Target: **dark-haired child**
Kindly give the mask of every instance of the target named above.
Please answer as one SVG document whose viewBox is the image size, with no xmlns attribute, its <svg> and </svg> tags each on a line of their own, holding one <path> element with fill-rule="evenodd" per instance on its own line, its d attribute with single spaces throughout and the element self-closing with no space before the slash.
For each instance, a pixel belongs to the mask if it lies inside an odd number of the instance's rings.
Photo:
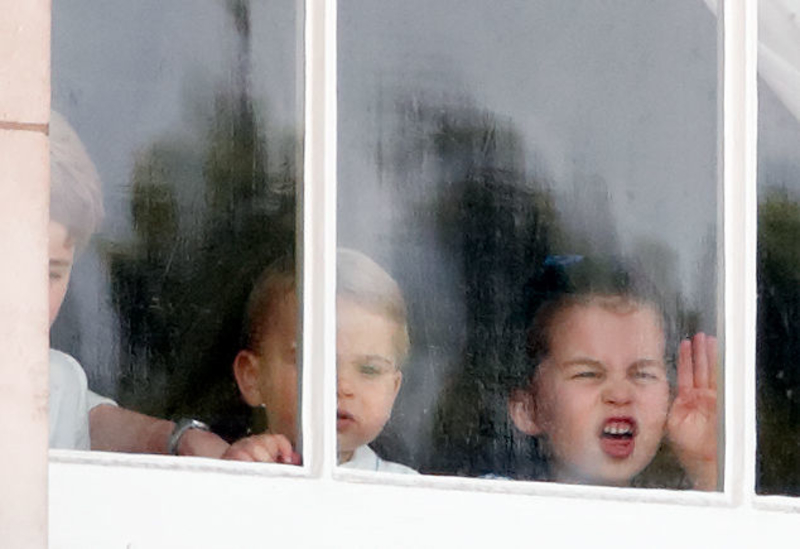
<svg viewBox="0 0 800 549">
<path fill-rule="evenodd" d="M 677 371 L 677 394 L 672 399 L 666 357 L 665 318 L 655 300 L 627 284 L 593 286 L 578 286 L 545 291 L 537 304 L 528 332 L 528 367 L 510 393 L 508 403 L 510 417 L 519 431 L 539 438 L 550 471 L 549 479 L 557 482 L 626 486 L 653 460 L 665 435 L 695 490 L 714 490 L 717 486 L 717 409 L 716 376 L 717 346 L 715 338 L 701 334 L 680 343 Z"/>
</svg>

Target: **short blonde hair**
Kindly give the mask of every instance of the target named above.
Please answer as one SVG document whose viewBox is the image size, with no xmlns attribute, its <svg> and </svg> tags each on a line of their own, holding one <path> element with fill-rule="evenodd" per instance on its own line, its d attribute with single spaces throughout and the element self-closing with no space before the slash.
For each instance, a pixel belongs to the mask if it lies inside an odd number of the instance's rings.
<svg viewBox="0 0 800 549">
<path fill-rule="evenodd" d="M 397 367 L 401 367 L 409 351 L 410 341 L 407 324 L 407 311 L 406 304 L 398 284 L 389 274 L 374 261 L 364 254 L 351 249 L 339 248 L 337 254 L 337 296 L 350 300 L 362 307 L 389 319 L 397 324 L 398 329 L 394 339 L 397 352 Z M 255 351 L 259 349 L 264 337 L 270 315 L 274 310 L 277 299 L 296 289 L 294 256 L 284 256 L 268 266 L 258 278 L 248 298 L 242 333 L 242 347 Z"/>
<path fill-rule="evenodd" d="M 84 248 L 92 235 L 97 229 L 103 217 L 102 190 L 99 175 L 84 146 L 77 134 L 64 117 L 55 111 L 51 111 L 50 130 L 50 219 L 63 225 L 78 249 Z"/>
<path fill-rule="evenodd" d="M 348 299 L 370 311 L 384 316 L 397 324 L 398 330 L 395 336 L 395 343 L 397 351 L 397 367 L 401 367 L 409 352 L 410 342 L 407 321 L 407 307 L 398 283 L 376 262 L 364 254 L 355 250 L 339 247 L 337 255 L 337 297 Z"/>
</svg>

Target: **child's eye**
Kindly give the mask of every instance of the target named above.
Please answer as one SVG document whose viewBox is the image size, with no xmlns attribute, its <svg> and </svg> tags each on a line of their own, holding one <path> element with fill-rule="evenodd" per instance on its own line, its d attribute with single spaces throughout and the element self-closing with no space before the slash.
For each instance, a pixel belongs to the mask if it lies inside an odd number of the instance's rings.
<svg viewBox="0 0 800 549">
<path fill-rule="evenodd" d="M 381 374 L 382 372 L 381 368 L 375 365 L 371 364 L 364 364 L 359 367 L 359 371 L 361 374 L 373 377 Z"/>
<path fill-rule="evenodd" d="M 61 279 L 63 275 L 62 274 L 62 273 L 50 271 L 49 274 L 49 280 L 52 281 L 57 281 Z"/>
<path fill-rule="evenodd" d="M 599 372 L 591 370 L 586 370 L 575 372 L 572 376 L 573 379 L 594 379 L 600 376 Z"/>
<path fill-rule="evenodd" d="M 641 380 L 656 380 L 660 377 L 655 373 L 650 371 L 642 370 L 638 370 L 634 372 L 634 378 Z"/>
</svg>

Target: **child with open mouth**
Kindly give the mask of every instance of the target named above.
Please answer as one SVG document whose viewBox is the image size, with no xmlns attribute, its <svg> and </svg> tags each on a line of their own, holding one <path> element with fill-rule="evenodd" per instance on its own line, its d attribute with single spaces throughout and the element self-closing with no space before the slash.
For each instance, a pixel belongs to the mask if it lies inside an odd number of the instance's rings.
<svg viewBox="0 0 800 549">
<path fill-rule="evenodd" d="M 665 317 L 655 297 L 630 283 L 630 277 L 614 277 L 620 284 L 586 283 L 568 280 L 564 272 L 553 271 L 547 275 L 550 286 L 540 293 L 528 332 L 528 367 L 508 396 L 508 411 L 515 426 L 522 432 L 539 438 L 549 470 L 548 480 L 625 487 L 653 460 L 665 435 L 694 489 L 713 490 L 717 488 L 717 464 L 716 339 L 701 333 L 679 345 L 677 394 L 673 400 L 666 360 Z"/>
</svg>

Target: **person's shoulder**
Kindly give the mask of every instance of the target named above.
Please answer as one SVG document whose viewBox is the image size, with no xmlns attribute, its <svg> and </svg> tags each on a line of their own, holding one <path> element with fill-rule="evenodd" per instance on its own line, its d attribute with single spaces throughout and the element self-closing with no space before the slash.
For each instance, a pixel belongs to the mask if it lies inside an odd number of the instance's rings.
<svg viewBox="0 0 800 549">
<path fill-rule="evenodd" d="M 378 458 L 379 462 L 377 471 L 384 472 L 399 474 L 407 474 L 418 475 L 419 472 L 408 466 L 399 463 L 388 461 Z"/>
<path fill-rule="evenodd" d="M 383 459 L 379 456 L 368 446 L 364 446 L 364 448 L 373 455 L 376 464 L 375 471 L 399 474 L 420 474 L 416 470 L 406 465 L 386 460 Z"/>
<path fill-rule="evenodd" d="M 50 375 L 51 383 L 54 382 L 59 385 L 76 385 L 83 387 L 87 387 L 87 379 L 84 371 L 76 359 L 65 353 L 54 349 L 50 349 L 49 354 Z"/>
<path fill-rule="evenodd" d="M 340 465 L 345 468 L 365 470 L 369 471 L 384 472 L 400 474 L 420 474 L 415 470 L 402 464 L 384 460 L 377 455 L 374 450 L 367 445 L 363 445 L 355 449 L 352 459 L 348 462 Z"/>
</svg>

